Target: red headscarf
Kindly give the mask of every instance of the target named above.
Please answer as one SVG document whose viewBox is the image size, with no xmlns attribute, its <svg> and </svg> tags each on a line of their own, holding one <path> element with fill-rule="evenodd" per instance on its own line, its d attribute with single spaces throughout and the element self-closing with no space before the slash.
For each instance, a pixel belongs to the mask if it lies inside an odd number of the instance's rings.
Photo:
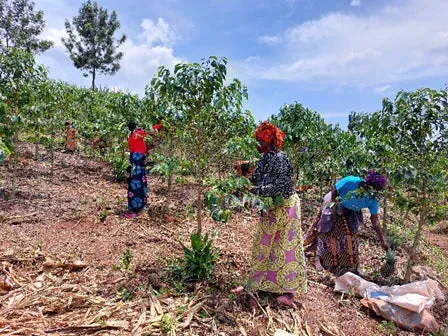
<svg viewBox="0 0 448 336">
<path fill-rule="evenodd" d="M 262 122 L 256 129 L 255 134 L 255 138 L 261 140 L 265 141 L 265 142 L 274 144 L 277 149 L 281 149 L 282 145 L 285 135 L 279 128 L 272 124 L 268 122 Z"/>
</svg>

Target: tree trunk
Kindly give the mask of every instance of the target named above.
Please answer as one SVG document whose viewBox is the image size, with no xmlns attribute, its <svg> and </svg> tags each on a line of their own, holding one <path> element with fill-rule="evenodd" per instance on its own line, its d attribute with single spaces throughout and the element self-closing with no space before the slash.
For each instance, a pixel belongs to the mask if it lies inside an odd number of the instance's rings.
<svg viewBox="0 0 448 336">
<path fill-rule="evenodd" d="M 404 224 L 406 219 L 408 219 L 409 214 L 410 210 L 410 207 L 408 206 L 405 211 L 403 216 L 402 219 L 403 224 Z"/>
<path fill-rule="evenodd" d="M 412 271 L 412 267 L 414 263 L 415 257 L 417 253 L 419 244 L 421 239 L 423 228 L 426 222 L 427 201 L 426 188 L 427 181 L 423 180 L 421 196 L 420 200 L 421 204 L 421 207 L 417 232 L 414 237 L 413 245 L 410 252 L 409 258 L 407 263 L 405 276 L 404 281 L 405 283 L 409 283 Z"/>
<path fill-rule="evenodd" d="M 387 202 L 389 198 L 389 188 L 387 185 L 385 192 L 383 202 L 384 203 L 383 210 L 383 223 L 382 228 L 385 233 L 387 230 L 388 222 L 388 204 Z M 387 172 L 386 175 L 387 180 L 389 180 L 389 175 Z"/>
<path fill-rule="evenodd" d="M 202 184 L 201 186 L 202 181 L 202 179 L 199 183 L 197 191 L 197 232 L 200 236 L 202 233 L 202 189 Z"/>
<path fill-rule="evenodd" d="M 53 124 L 51 133 L 50 150 L 50 162 L 51 166 L 50 171 L 50 175 L 53 176 L 54 170 L 54 146 L 55 138 L 56 134 L 55 133 L 54 126 Z"/>
<path fill-rule="evenodd" d="M 388 205 L 387 201 L 388 199 L 387 194 L 386 194 L 383 201 L 384 204 L 383 209 L 383 223 L 382 228 L 385 233 L 387 231 L 388 221 Z"/>
<path fill-rule="evenodd" d="M 17 149 L 18 135 L 16 130 L 12 138 L 12 155 L 11 153 L 12 159 L 12 184 L 11 197 L 15 199 L 16 193 L 17 183 L 17 179 L 18 153 Z"/>
<path fill-rule="evenodd" d="M 39 144 L 38 139 L 35 144 L 35 150 L 34 159 L 35 161 L 39 160 Z"/>
<path fill-rule="evenodd" d="M 174 176 L 173 172 L 170 169 L 169 174 L 167 181 L 167 195 L 170 195 L 172 188 Z"/>
<path fill-rule="evenodd" d="M 169 196 L 171 192 L 173 183 L 174 175 L 173 169 L 174 171 L 173 165 L 171 165 L 171 161 L 173 157 L 174 153 L 174 146 L 173 141 L 170 140 L 168 146 L 168 159 L 170 164 L 169 165 L 168 175 L 167 182 L 167 196 Z"/>
<path fill-rule="evenodd" d="M 92 90 L 95 90 L 95 84 L 96 74 L 96 70 L 97 69 L 93 68 L 92 75 Z"/>
<path fill-rule="evenodd" d="M 333 187 L 336 183 L 338 179 L 338 174 L 334 172 L 332 173 L 331 174 L 331 181 Z"/>
</svg>

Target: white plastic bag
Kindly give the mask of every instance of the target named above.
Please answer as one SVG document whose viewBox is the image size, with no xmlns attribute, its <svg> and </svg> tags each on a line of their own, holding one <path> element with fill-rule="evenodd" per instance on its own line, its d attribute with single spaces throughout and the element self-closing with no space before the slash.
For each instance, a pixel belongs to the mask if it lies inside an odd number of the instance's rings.
<svg viewBox="0 0 448 336">
<path fill-rule="evenodd" d="M 430 308 L 433 304 L 435 299 L 442 300 L 444 297 L 443 293 L 439 287 L 437 281 L 431 279 L 422 281 L 413 282 L 405 285 L 385 286 L 381 287 L 374 283 L 365 280 L 350 271 L 335 279 L 335 291 L 347 293 L 353 290 L 355 294 L 365 298 L 373 298 L 382 300 L 396 305 L 414 312 L 421 313 L 425 309 Z"/>
<path fill-rule="evenodd" d="M 395 321 L 399 326 L 409 329 L 417 328 L 422 330 L 431 331 L 436 331 L 438 327 L 436 322 L 428 310 L 433 304 L 436 299 L 443 300 L 444 296 L 437 281 L 431 279 L 422 281 L 413 282 L 405 285 L 385 286 L 381 287 L 374 283 L 365 280 L 350 271 L 335 279 L 335 291 L 346 293 L 353 291 L 353 293 L 366 299 L 362 301 L 364 305 L 372 309 L 379 315 L 389 320 Z"/>
</svg>

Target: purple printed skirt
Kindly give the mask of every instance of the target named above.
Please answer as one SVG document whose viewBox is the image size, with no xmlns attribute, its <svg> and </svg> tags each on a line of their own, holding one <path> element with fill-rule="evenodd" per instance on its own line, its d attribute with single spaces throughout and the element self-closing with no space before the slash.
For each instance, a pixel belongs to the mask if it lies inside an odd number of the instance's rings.
<svg viewBox="0 0 448 336">
<path fill-rule="evenodd" d="M 259 228 L 255 240 L 252 262 L 252 267 L 250 283 L 250 287 L 255 290 L 281 294 L 286 293 L 299 293 L 306 292 L 307 288 L 305 265 L 305 261 L 302 238 L 301 223 L 300 198 L 295 194 L 285 200 L 283 205 L 264 214 L 261 218 Z"/>
</svg>

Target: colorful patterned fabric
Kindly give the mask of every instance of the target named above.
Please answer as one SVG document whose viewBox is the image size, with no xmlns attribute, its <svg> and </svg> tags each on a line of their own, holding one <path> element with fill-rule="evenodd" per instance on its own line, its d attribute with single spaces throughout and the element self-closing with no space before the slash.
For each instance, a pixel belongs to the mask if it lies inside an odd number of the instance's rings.
<svg viewBox="0 0 448 336">
<path fill-rule="evenodd" d="M 342 215 L 336 214 L 336 220 L 332 230 L 329 232 L 321 233 L 317 232 L 317 239 L 316 254 L 320 259 L 321 265 L 326 269 L 336 273 L 343 271 L 349 271 L 356 272 L 359 264 L 359 246 L 357 234 L 350 229 L 349 222 L 349 216 L 356 218 L 359 216 L 352 216 L 351 211 L 346 209 Z M 305 242 L 308 242 L 309 237 L 308 236 Z"/>
<path fill-rule="evenodd" d="M 253 173 L 249 179 L 254 186 L 251 190 L 252 193 L 260 196 L 269 197 L 274 197 L 281 194 L 285 199 L 291 197 L 295 192 L 293 185 L 292 175 L 293 173 L 293 168 L 287 155 L 283 152 L 270 151 L 272 152 L 267 153 L 259 160 Z"/>
<path fill-rule="evenodd" d="M 128 187 L 128 209 L 136 213 L 142 210 L 146 204 L 147 200 L 147 187 L 146 170 L 145 166 L 146 156 L 141 153 L 134 152 L 130 154 L 130 164 L 127 168 L 126 175 Z"/>
<path fill-rule="evenodd" d="M 307 288 L 305 265 L 305 260 L 302 242 L 300 203 L 299 197 L 294 193 L 290 198 L 286 199 L 282 206 L 273 209 L 261 217 L 260 224 L 255 240 L 253 254 L 250 287 L 255 290 L 263 291 L 280 294 L 289 293 L 299 293 L 306 292 Z"/>
</svg>

